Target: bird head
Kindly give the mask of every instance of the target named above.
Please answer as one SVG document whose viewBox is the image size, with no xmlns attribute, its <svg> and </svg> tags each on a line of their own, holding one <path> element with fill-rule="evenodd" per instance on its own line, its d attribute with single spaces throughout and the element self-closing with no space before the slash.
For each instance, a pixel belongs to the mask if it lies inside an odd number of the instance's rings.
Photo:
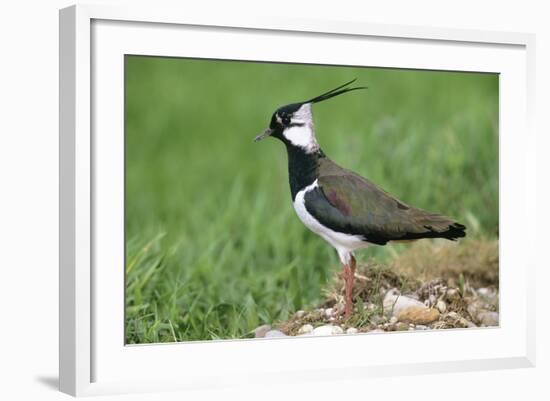
<svg viewBox="0 0 550 401">
<path fill-rule="evenodd" d="M 368 87 L 347 87 L 355 81 L 355 79 L 338 87 L 308 100 L 301 102 L 289 104 L 278 108 L 273 114 L 268 128 L 257 136 L 254 141 L 259 141 L 269 136 L 274 137 L 284 142 L 310 150 L 314 149 L 317 144 L 314 135 L 311 108 L 312 104 L 321 102 L 348 92 L 361 89 L 365 89 Z"/>
</svg>

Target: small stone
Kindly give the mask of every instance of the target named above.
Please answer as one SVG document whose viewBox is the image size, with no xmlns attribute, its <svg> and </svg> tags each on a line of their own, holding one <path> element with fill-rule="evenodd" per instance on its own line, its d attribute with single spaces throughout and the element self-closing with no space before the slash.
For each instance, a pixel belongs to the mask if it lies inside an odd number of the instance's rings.
<svg viewBox="0 0 550 401">
<path fill-rule="evenodd" d="M 460 319 L 460 317 L 457 312 L 452 311 L 447 314 L 447 317 L 451 319 L 456 320 Z"/>
<path fill-rule="evenodd" d="M 392 316 L 389 321 L 390 324 L 394 324 L 398 322 L 398 318 L 396 316 Z"/>
<path fill-rule="evenodd" d="M 381 324 L 386 322 L 386 318 L 383 316 L 379 315 L 375 315 L 370 318 L 370 322 L 371 322 L 374 324 Z"/>
<path fill-rule="evenodd" d="M 406 323 L 402 322 L 398 322 L 394 327 L 395 330 L 398 331 L 405 331 L 409 330 L 409 325 Z"/>
<path fill-rule="evenodd" d="M 298 334 L 308 334 L 312 332 L 313 330 L 313 326 L 310 324 L 305 324 L 298 330 Z"/>
<path fill-rule="evenodd" d="M 477 288 L 477 292 L 480 296 L 484 296 L 486 297 L 490 295 L 491 294 L 491 290 L 488 288 L 483 287 L 478 289 Z"/>
<path fill-rule="evenodd" d="M 415 330 L 428 330 L 429 327 L 425 325 L 416 325 L 415 328 Z"/>
<path fill-rule="evenodd" d="M 254 330 L 255 336 L 255 338 L 261 338 L 265 337 L 266 333 L 270 331 L 271 330 L 271 326 L 267 324 L 258 327 Z"/>
<path fill-rule="evenodd" d="M 333 308 L 329 308 L 325 309 L 324 313 L 327 318 L 328 318 L 332 317 L 333 313 Z"/>
<path fill-rule="evenodd" d="M 271 338 L 284 337 L 288 336 L 286 334 L 278 330 L 270 330 L 266 332 L 264 337 L 267 338 Z"/>
<path fill-rule="evenodd" d="M 373 303 L 370 303 L 366 305 L 366 309 L 372 311 L 377 309 L 378 307 L 377 305 Z"/>
<path fill-rule="evenodd" d="M 411 307 L 404 310 L 399 313 L 398 318 L 399 322 L 407 322 L 419 324 L 427 324 L 435 321 L 439 319 L 440 314 L 437 309 L 430 308 L 426 308 L 423 306 L 421 307 Z"/>
<path fill-rule="evenodd" d="M 460 298 L 460 294 L 458 290 L 453 288 L 446 290 L 446 299 L 451 302 L 456 299 Z"/>
<path fill-rule="evenodd" d="M 497 312 L 485 311 L 477 313 L 477 318 L 482 326 L 498 326 L 499 324 L 499 313 Z"/>
<path fill-rule="evenodd" d="M 467 310 L 470 315 L 471 316 L 475 319 L 477 319 L 477 317 L 478 313 L 482 310 L 483 306 L 483 303 L 478 301 L 474 301 L 467 306 Z"/>
<path fill-rule="evenodd" d="M 300 319 L 304 317 L 305 315 L 305 311 L 301 310 L 299 310 L 295 313 L 295 317 L 298 319 Z"/>
<path fill-rule="evenodd" d="M 339 314 L 343 314 L 345 309 L 345 305 L 342 303 L 337 303 L 339 304 L 335 304 L 332 309 L 333 309 L 332 315 L 335 317 L 339 315 Z"/>
<path fill-rule="evenodd" d="M 477 293 L 481 299 L 487 303 L 488 303 L 493 306 L 497 306 L 498 304 L 499 299 L 498 291 L 490 289 L 491 288 L 478 288 Z"/>
<path fill-rule="evenodd" d="M 390 315 L 397 316 L 402 311 L 408 308 L 413 307 L 420 307 L 425 308 L 425 305 L 421 302 L 408 296 L 400 295 L 396 289 L 392 289 L 386 293 L 384 298 L 383 305 L 384 313 Z"/>
<path fill-rule="evenodd" d="M 447 309 L 447 307 L 446 303 L 442 300 L 438 300 L 436 304 L 436 306 L 437 310 L 441 313 L 445 313 Z"/>
<path fill-rule="evenodd" d="M 350 327 L 346 330 L 346 334 L 355 334 L 359 332 L 357 328 L 354 327 Z"/>
<path fill-rule="evenodd" d="M 312 333 L 315 336 L 324 336 L 341 334 L 345 333 L 341 327 L 332 325 L 324 325 L 314 329 Z"/>
<path fill-rule="evenodd" d="M 460 318 L 458 322 L 462 327 L 468 328 L 477 327 L 474 323 L 464 318 Z"/>
</svg>

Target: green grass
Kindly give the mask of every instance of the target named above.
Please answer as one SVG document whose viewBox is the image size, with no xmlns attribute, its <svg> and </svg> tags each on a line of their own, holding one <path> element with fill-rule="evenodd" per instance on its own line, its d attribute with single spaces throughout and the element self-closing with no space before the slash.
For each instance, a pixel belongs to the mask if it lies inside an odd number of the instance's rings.
<svg viewBox="0 0 550 401">
<path fill-rule="evenodd" d="M 333 160 L 367 177 L 409 204 L 453 216 L 468 226 L 468 236 L 496 236 L 498 231 L 498 75 L 480 74 L 192 60 L 127 56 L 126 63 L 126 303 L 127 343 L 140 343 L 246 337 L 258 325 L 286 319 L 293 311 L 318 303 L 333 273 L 339 268 L 335 252 L 323 241 L 305 229 L 294 214 L 289 193 L 284 146 L 272 138 L 256 144 L 251 139 L 268 125 L 272 112 L 280 105 L 307 99 L 356 77 L 358 84 L 370 86 L 368 90 L 348 94 L 314 106 L 317 135 L 322 148 Z M 390 258 L 401 251 L 404 245 L 372 248 L 358 257 Z"/>
</svg>

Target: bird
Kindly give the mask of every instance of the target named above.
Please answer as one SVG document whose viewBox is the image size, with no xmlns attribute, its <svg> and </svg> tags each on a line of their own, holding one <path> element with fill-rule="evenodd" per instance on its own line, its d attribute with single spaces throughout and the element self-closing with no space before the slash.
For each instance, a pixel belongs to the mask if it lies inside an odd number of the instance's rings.
<svg viewBox="0 0 550 401">
<path fill-rule="evenodd" d="M 419 240 L 425 238 L 443 238 L 454 241 L 465 236 L 466 227 L 454 220 L 441 214 L 431 212 L 406 204 L 367 179 L 356 173 L 339 165 L 330 159 L 320 147 L 316 137 L 311 106 L 343 94 L 368 88 L 363 86 L 349 87 L 356 79 L 346 83 L 308 100 L 289 104 L 279 107 L 272 115 L 268 128 L 255 137 L 255 142 L 271 137 L 282 141 L 286 148 L 288 159 L 288 173 L 292 203 L 298 217 L 305 226 L 326 241 L 336 250 L 343 269 L 345 295 L 344 300 L 344 317 L 349 318 L 353 311 L 353 290 L 356 266 L 355 251 L 374 245 L 383 246 L 391 242 Z"/>
</svg>

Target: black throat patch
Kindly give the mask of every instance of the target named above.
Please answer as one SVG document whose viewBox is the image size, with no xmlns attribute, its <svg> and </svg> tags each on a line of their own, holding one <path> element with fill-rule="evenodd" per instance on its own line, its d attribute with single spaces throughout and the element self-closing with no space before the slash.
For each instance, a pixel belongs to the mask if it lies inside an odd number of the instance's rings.
<svg viewBox="0 0 550 401">
<path fill-rule="evenodd" d="M 298 192 L 304 188 L 312 184 L 318 177 L 319 160 L 326 157 L 321 149 L 311 153 L 307 153 L 303 148 L 293 145 L 285 140 L 286 149 L 287 148 L 288 161 L 289 181 L 292 200 L 293 202 Z"/>
</svg>

